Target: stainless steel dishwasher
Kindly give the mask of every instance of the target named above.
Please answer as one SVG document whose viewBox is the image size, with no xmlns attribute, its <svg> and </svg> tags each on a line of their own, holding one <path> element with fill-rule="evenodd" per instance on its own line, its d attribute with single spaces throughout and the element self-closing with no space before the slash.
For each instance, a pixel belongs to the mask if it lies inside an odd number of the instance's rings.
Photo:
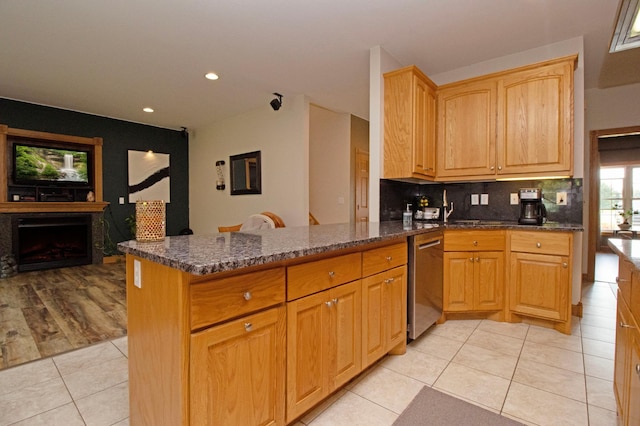
<svg viewBox="0 0 640 426">
<path fill-rule="evenodd" d="M 444 237 L 442 232 L 417 235 L 410 237 L 409 256 L 408 301 L 408 338 L 413 339 L 417 338 L 439 319 L 442 313 L 443 303 L 443 253 Z"/>
</svg>

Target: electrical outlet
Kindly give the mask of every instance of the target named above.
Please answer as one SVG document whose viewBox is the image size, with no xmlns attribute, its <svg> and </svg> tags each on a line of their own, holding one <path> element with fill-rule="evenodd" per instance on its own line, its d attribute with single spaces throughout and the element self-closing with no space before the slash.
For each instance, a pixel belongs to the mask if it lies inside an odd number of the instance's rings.
<svg viewBox="0 0 640 426">
<path fill-rule="evenodd" d="M 518 194 L 519 193 L 510 193 L 510 204 L 513 205 L 517 205 L 519 201 Z"/>
<path fill-rule="evenodd" d="M 481 202 L 480 200 L 481 205 L 488 205 L 489 203 L 489 194 L 481 194 Z"/>
<path fill-rule="evenodd" d="M 471 205 L 478 205 L 479 203 L 479 194 L 471 194 Z"/>
<path fill-rule="evenodd" d="M 134 260 L 134 286 L 141 288 L 142 285 L 141 280 L 141 264 L 139 260 Z"/>
<path fill-rule="evenodd" d="M 567 205 L 567 192 L 557 192 L 556 197 L 556 204 L 559 205 Z"/>
<path fill-rule="evenodd" d="M 125 198 L 123 197 L 119 197 L 119 204 L 123 205 L 124 203 L 125 205 Z"/>
</svg>

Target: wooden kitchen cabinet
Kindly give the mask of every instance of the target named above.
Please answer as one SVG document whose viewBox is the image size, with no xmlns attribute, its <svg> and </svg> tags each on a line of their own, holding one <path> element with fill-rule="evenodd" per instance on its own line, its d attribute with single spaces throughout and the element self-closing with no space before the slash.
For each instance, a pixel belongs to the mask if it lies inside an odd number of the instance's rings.
<svg viewBox="0 0 640 426">
<path fill-rule="evenodd" d="M 571 176 L 573 172 L 573 72 L 578 57 L 570 56 L 441 86 L 437 91 L 438 127 L 436 149 L 438 157 L 436 179 L 449 181 L 530 176 Z"/>
<path fill-rule="evenodd" d="M 406 264 L 362 279 L 362 367 L 365 368 L 399 345 L 406 344 L 407 308 L 406 304 L 407 290 L 406 284 L 407 276 Z"/>
<path fill-rule="evenodd" d="M 433 180 L 436 172 L 436 85 L 414 65 L 384 74 L 384 167 L 383 178 L 416 178 Z"/>
<path fill-rule="evenodd" d="M 550 322 L 556 329 L 566 334 L 571 334 L 571 296 L 572 274 L 571 268 L 572 262 L 572 233 L 558 232 L 510 231 L 510 313 L 531 318 L 535 318 Z"/>
<path fill-rule="evenodd" d="M 511 72 L 498 79 L 497 137 L 496 141 L 497 175 L 520 175 L 525 174 L 533 176 L 548 175 L 573 175 L 573 75 L 577 57 L 569 57 L 529 69 Z"/>
<path fill-rule="evenodd" d="M 445 231 L 444 246 L 443 276 L 444 280 L 443 295 L 443 309 L 445 313 L 450 312 L 499 311 L 504 310 L 505 264 L 504 266 L 505 231 L 461 231 Z"/>
<path fill-rule="evenodd" d="M 504 309 L 504 252 L 444 252 L 444 259 L 444 312 L 489 311 L 495 311 Z"/>
<path fill-rule="evenodd" d="M 343 385 L 361 371 L 361 284 L 359 280 L 292 301 L 287 304 L 287 422 L 293 420 L 314 406 L 335 389 Z"/>
<path fill-rule="evenodd" d="M 457 177 L 486 176 L 495 176 L 496 154 L 495 150 L 496 130 L 496 113 L 497 85 L 494 80 L 478 80 L 465 82 L 444 86 L 437 91 L 438 108 L 437 161 L 437 178 L 447 180 Z"/>
<path fill-rule="evenodd" d="M 285 307 L 279 307 L 255 314 L 192 334 L 191 339 L 191 357 L 190 390 L 191 397 L 190 418 L 190 425 L 283 425 L 285 418 L 285 357 L 286 351 L 285 316 Z"/>
</svg>

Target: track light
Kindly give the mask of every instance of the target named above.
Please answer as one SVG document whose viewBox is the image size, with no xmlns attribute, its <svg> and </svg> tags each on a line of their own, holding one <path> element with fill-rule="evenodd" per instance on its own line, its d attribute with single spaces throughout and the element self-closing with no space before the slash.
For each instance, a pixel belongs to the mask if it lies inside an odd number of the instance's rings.
<svg viewBox="0 0 640 426">
<path fill-rule="evenodd" d="M 274 111 L 278 111 L 282 105 L 282 101 L 283 95 L 282 95 L 278 93 L 272 93 L 278 98 L 275 98 L 269 102 Z"/>
</svg>

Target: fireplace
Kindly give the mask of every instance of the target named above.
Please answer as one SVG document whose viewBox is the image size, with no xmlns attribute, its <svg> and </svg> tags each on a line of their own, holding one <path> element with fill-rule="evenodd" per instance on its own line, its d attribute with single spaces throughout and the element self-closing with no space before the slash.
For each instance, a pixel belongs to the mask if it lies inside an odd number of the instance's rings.
<svg viewBox="0 0 640 426">
<path fill-rule="evenodd" d="M 92 264 L 92 218 L 90 214 L 68 214 L 66 215 L 22 215 L 14 217 L 12 221 L 13 251 L 17 261 L 19 272 L 87 264 Z"/>
</svg>

